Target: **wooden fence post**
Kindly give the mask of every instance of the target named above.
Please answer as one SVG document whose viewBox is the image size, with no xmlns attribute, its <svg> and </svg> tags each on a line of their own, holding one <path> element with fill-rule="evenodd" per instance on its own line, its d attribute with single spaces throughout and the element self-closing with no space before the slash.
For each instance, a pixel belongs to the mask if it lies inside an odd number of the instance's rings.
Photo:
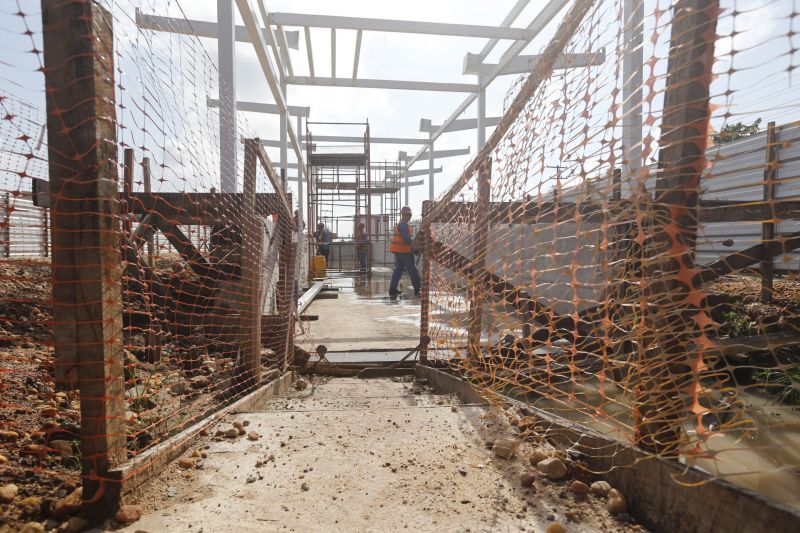
<svg viewBox="0 0 800 533">
<path fill-rule="evenodd" d="M 420 228 L 420 239 L 423 247 L 421 276 L 420 299 L 421 303 L 420 340 L 430 337 L 430 317 L 431 295 L 431 268 L 432 264 L 431 257 L 432 252 L 431 245 L 432 231 L 429 223 L 423 223 Z M 420 351 L 420 361 L 425 364 L 428 360 L 428 351 L 430 343 L 423 342 Z M 421 218 L 424 220 L 432 205 L 432 201 L 423 201 Z"/>
<path fill-rule="evenodd" d="M 770 213 L 769 220 L 762 223 L 762 242 L 767 243 L 775 240 L 775 212 L 774 205 L 778 160 L 778 145 L 777 130 L 774 122 L 768 124 L 766 143 L 766 159 L 764 173 L 764 200 L 767 205 L 766 213 Z M 762 279 L 761 292 L 761 302 L 766 305 L 772 302 L 773 293 L 774 259 L 772 255 L 761 258 L 761 275 Z"/>
<path fill-rule="evenodd" d="M 289 218 L 284 214 L 280 214 L 278 221 L 278 231 L 280 235 L 279 279 L 277 289 L 277 314 L 285 321 L 280 325 L 281 331 L 281 341 L 280 348 L 282 352 L 277 354 L 282 363 L 282 371 L 286 371 L 288 367 L 292 362 L 294 349 L 294 317 L 295 301 L 293 292 L 295 276 L 295 250 L 296 246 L 293 241 L 292 234 L 293 218 Z M 281 183 L 286 183 L 285 174 L 285 169 L 281 169 Z"/>
<path fill-rule="evenodd" d="M 143 157 L 141 163 L 142 167 L 143 185 L 145 193 L 151 193 L 151 185 L 150 162 L 149 157 Z M 147 237 L 147 263 L 151 268 L 155 266 L 155 260 L 154 232 L 148 232 Z"/>
<path fill-rule="evenodd" d="M 126 460 L 125 404 L 124 397 L 120 231 L 118 191 L 115 96 L 112 15 L 95 1 L 42 0 L 43 29 L 52 232 L 53 325 L 57 385 L 80 389 L 83 486 L 84 509 L 91 516 L 112 514 L 118 504 L 119 481 L 112 478 L 112 469 Z"/>
<path fill-rule="evenodd" d="M 485 265 L 489 230 L 489 216 L 491 185 L 491 158 L 486 158 L 483 165 L 477 171 L 478 183 L 478 195 L 477 210 L 473 232 L 474 237 L 472 266 L 474 272 L 482 272 Z M 476 358 L 480 356 L 481 350 L 480 343 L 482 328 L 482 317 L 484 293 L 484 286 L 483 279 L 470 279 L 468 284 L 469 302 L 468 343 L 470 355 Z"/>
<path fill-rule="evenodd" d="M 3 236 L 2 240 L 5 244 L 4 255 L 7 259 L 11 257 L 11 204 L 10 193 L 6 192 L 4 195 L 3 225 L 2 223 Z"/>
<path fill-rule="evenodd" d="M 644 295 L 648 305 L 644 316 L 643 355 L 639 369 L 640 379 L 635 403 L 636 437 L 639 444 L 665 456 L 678 455 L 681 427 L 698 392 L 702 357 L 702 342 L 697 340 L 713 322 L 697 300 L 701 295 L 692 281 L 699 208 L 700 177 L 706 166 L 705 154 L 710 113 L 709 98 L 719 6 L 719 0 L 678 0 L 674 5 L 659 155 L 659 177 L 656 183 L 655 202 L 669 211 L 669 223 L 655 225 L 644 267 Z"/>
<path fill-rule="evenodd" d="M 240 348 L 242 356 L 242 364 L 239 383 L 247 389 L 257 386 L 261 378 L 261 297 L 263 229 L 256 215 L 256 197 L 257 147 L 253 144 L 260 142 L 256 139 L 248 139 L 245 143 L 242 208 L 241 250 L 241 285 Z"/>
</svg>

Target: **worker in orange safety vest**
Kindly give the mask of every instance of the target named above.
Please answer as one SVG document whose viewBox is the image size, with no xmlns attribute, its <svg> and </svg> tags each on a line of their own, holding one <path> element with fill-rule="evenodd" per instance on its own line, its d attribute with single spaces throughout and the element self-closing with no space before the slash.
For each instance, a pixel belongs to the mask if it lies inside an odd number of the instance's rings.
<svg viewBox="0 0 800 533">
<path fill-rule="evenodd" d="M 394 253 L 395 257 L 395 264 L 390 283 L 389 292 L 390 297 L 394 297 L 401 293 L 397 289 L 399 282 L 404 270 L 408 270 L 416 297 L 420 295 L 420 276 L 414 260 L 412 244 L 413 237 L 411 228 L 408 223 L 412 217 L 412 212 L 409 206 L 404 206 L 401 210 L 401 219 L 396 226 L 390 242 L 390 252 Z"/>
</svg>

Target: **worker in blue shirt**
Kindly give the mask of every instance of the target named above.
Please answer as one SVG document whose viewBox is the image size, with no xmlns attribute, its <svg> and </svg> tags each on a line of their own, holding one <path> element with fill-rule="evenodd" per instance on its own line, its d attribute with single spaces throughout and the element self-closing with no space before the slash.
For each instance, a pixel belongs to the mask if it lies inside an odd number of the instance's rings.
<svg viewBox="0 0 800 533">
<path fill-rule="evenodd" d="M 420 276 L 414 260 L 412 245 L 413 237 L 411 228 L 408 223 L 412 217 L 412 212 L 409 206 L 404 206 L 401 210 L 401 219 L 396 226 L 395 230 L 390 242 L 390 252 L 394 253 L 395 257 L 395 264 L 390 284 L 389 291 L 390 297 L 394 297 L 401 293 L 397 289 L 399 282 L 404 270 L 408 270 L 416 297 L 420 295 Z"/>
<path fill-rule="evenodd" d="M 313 235 L 317 245 L 317 254 L 325 257 L 327 263 L 329 259 L 330 245 L 332 240 L 330 232 L 325 227 L 324 223 L 317 223 L 317 230 Z"/>
</svg>

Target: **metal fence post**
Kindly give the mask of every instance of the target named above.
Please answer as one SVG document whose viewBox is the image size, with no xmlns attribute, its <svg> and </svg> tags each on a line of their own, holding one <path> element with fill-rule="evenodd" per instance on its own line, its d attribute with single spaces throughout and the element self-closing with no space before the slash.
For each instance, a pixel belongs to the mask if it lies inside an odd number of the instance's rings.
<svg viewBox="0 0 800 533">
<path fill-rule="evenodd" d="M 108 515 L 118 503 L 119 484 L 110 471 L 126 459 L 126 448 L 124 388 L 120 234 L 112 16 L 106 9 L 91 1 L 42 0 L 42 8 L 47 114 L 52 233 L 53 324 L 57 382 L 61 387 L 80 388 L 83 486 L 84 508 L 89 515 Z"/>
<path fill-rule="evenodd" d="M 767 243 L 775 240 L 775 214 L 774 203 L 778 161 L 778 139 L 775 122 L 769 122 L 766 140 L 766 159 L 764 173 L 764 200 L 766 204 L 765 212 L 769 214 L 769 221 L 762 223 L 762 243 Z M 774 256 L 768 255 L 761 260 L 761 275 L 762 279 L 761 290 L 761 303 L 766 304 L 772 303 L 773 294 L 774 262 Z"/>
</svg>

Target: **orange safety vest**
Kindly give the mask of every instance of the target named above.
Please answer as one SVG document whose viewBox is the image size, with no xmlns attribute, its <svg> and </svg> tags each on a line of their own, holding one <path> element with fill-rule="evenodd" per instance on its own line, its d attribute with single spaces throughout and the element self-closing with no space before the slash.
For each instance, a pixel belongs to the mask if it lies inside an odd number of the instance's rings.
<svg viewBox="0 0 800 533">
<path fill-rule="evenodd" d="M 398 226 L 396 224 L 394 233 L 390 241 L 389 251 L 393 253 L 412 253 L 412 248 L 411 244 L 406 244 L 404 239 L 402 235 L 399 230 Z M 409 224 L 409 235 L 413 240 L 413 229 Z"/>
</svg>

